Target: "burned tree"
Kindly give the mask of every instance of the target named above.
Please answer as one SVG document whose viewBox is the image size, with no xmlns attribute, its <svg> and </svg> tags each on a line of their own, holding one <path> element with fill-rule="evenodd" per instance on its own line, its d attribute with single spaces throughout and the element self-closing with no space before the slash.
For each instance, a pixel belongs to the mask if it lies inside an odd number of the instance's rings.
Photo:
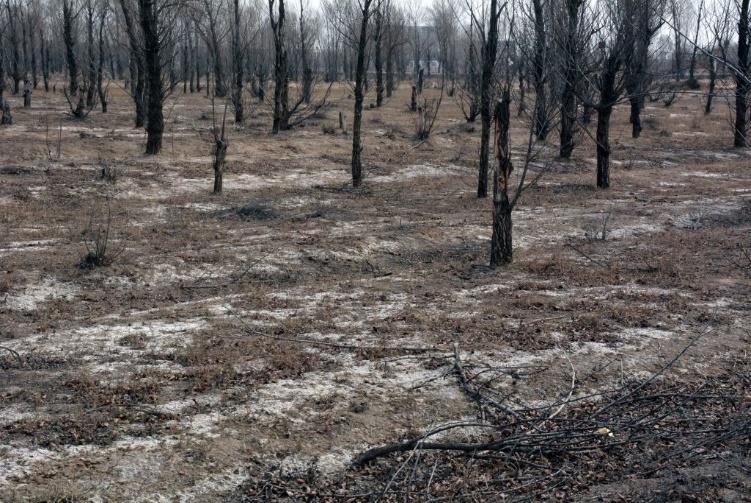
<svg viewBox="0 0 751 503">
<path fill-rule="evenodd" d="M 611 115 L 614 107 L 621 97 L 625 89 L 625 80 L 622 69 L 627 68 L 634 53 L 634 40 L 628 6 L 632 6 L 639 0 L 624 0 L 626 8 L 606 13 L 606 24 L 610 37 L 601 39 L 594 50 L 599 52 L 597 73 L 592 80 L 599 94 L 599 101 L 594 105 L 598 119 L 596 137 L 597 163 L 597 188 L 610 188 L 610 143 L 609 139 Z"/>
<path fill-rule="evenodd" d="M 274 13 L 274 5 L 277 0 L 268 0 L 269 12 L 269 18 L 273 34 L 275 54 L 274 65 L 274 76 L 275 80 L 273 122 L 272 133 L 278 133 L 279 131 L 289 129 L 289 116 L 288 97 L 289 91 L 288 68 L 288 56 L 286 47 L 285 32 L 285 9 L 284 0 L 278 0 L 277 14 Z"/>
<path fill-rule="evenodd" d="M 564 12 L 565 16 L 565 32 L 562 36 L 561 56 L 563 60 L 562 65 L 563 90 L 561 95 L 560 140 L 560 157 L 565 160 L 570 158 L 575 146 L 574 139 L 577 113 L 576 88 L 579 77 L 579 71 L 581 44 L 579 37 L 579 30 L 580 10 L 585 0 L 565 0 Z"/>
<path fill-rule="evenodd" d="M 549 126 L 548 122 L 546 89 L 547 79 L 545 70 L 547 62 L 547 41 L 545 27 L 545 14 L 543 8 L 543 0 L 533 0 L 534 45 L 534 50 L 532 70 L 533 83 L 535 89 L 534 128 L 535 134 L 538 139 L 543 141 L 547 138 Z"/>
<path fill-rule="evenodd" d="M 84 118 L 88 113 L 85 106 L 84 99 L 84 90 L 80 88 L 78 78 L 78 67 L 76 51 L 75 47 L 77 42 L 76 39 L 75 16 L 73 12 L 74 7 L 70 0 L 63 0 L 63 33 L 64 37 L 66 61 L 68 69 L 69 83 L 65 93 L 72 115 L 76 118 Z"/>
<path fill-rule="evenodd" d="M 373 40 L 374 38 L 374 63 L 376 75 L 376 106 L 381 107 L 383 103 L 384 95 L 383 66 L 383 42 L 385 31 L 383 9 L 387 8 L 387 4 L 383 4 L 375 11 L 375 22 Z"/>
<path fill-rule="evenodd" d="M 496 128 L 495 137 L 496 159 L 493 181 L 493 218 L 490 259 L 490 266 L 494 268 L 511 262 L 513 257 L 512 222 L 512 205 L 509 196 L 509 187 L 510 177 L 513 170 L 509 145 L 510 111 L 510 88 L 505 87 L 495 109 L 494 117 Z"/>
<path fill-rule="evenodd" d="M 130 0 L 119 0 L 122 12 L 129 43 L 130 53 L 130 61 L 131 85 L 130 92 L 134 102 L 135 110 L 135 127 L 138 128 L 144 127 L 146 118 L 146 70 L 140 40 L 140 32 L 131 8 Z"/>
<path fill-rule="evenodd" d="M 155 155 L 160 152 L 162 145 L 162 138 L 164 129 L 163 108 L 163 102 L 165 95 L 162 84 L 162 65 L 161 61 L 162 37 L 160 30 L 159 14 L 165 11 L 158 8 L 157 0 L 138 0 L 140 22 L 143 38 L 143 45 L 142 49 L 144 62 L 145 79 L 147 87 L 147 121 L 146 128 L 147 134 L 146 155 Z"/>
<path fill-rule="evenodd" d="M 699 83 L 695 76 L 697 58 L 698 42 L 699 34 L 701 26 L 703 10 L 704 10 L 704 0 L 701 0 L 698 9 L 696 21 L 696 26 L 692 46 L 693 46 L 689 66 L 689 75 L 687 83 L 688 87 L 695 90 L 700 88 Z"/>
<path fill-rule="evenodd" d="M 17 26 L 19 15 L 20 6 L 14 2 L 12 5 L 11 0 L 6 0 L 5 4 L 8 20 L 8 30 L 12 54 L 11 67 L 11 71 L 10 75 L 13 82 L 13 95 L 19 94 L 21 82 L 23 78 L 21 70 L 21 51 L 18 31 Z M 66 3 L 68 0 L 64 0 Z"/>
<path fill-rule="evenodd" d="M 623 4 L 624 14 L 627 20 L 626 30 L 629 38 L 633 40 L 633 52 L 625 68 L 625 84 L 629 99 L 630 107 L 629 121 L 632 126 L 632 138 L 639 138 L 642 130 L 641 121 L 641 112 L 650 83 L 649 73 L 649 49 L 652 39 L 662 25 L 662 13 L 664 5 L 664 0 L 629 0 Z"/>
<path fill-rule="evenodd" d="M 104 30 L 106 23 L 108 13 L 107 8 L 107 4 L 102 4 L 102 12 L 100 13 L 98 35 L 98 56 L 99 56 L 97 69 L 96 86 L 98 97 L 101 107 L 102 113 L 107 113 L 108 107 L 107 89 L 103 86 L 105 56 L 105 39 Z"/>
<path fill-rule="evenodd" d="M 300 59 L 302 67 L 302 99 L 305 104 L 311 104 L 313 89 L 314 80 L 313 71 L 310 65 L 309 44 L 310 46 L 310 35 L 309 31 L 306 27 L 303 0 L 300 0 L 300 12 L 299 25 L 300 35 Z"/>
<path fill-rule="evenodd" d="M 481 100 L 480 105 L 480 113 L 482 122 L 480 154 L 478 174 L 477 197 L 482 198 L 487 197 L 488 169 L 489 161 L 490 133 L 492 118 L 492 84 L 494 77 L 495 64 L 497 56 L 499 20 L 502 11 L 505 7 L 505 3 L 499 6 L 498 0 L 490 0 L 490 8 L 486 34 L 485 29 L 473 15 L 473 22 L 478 24 L 477 28 L 481 35 L 482 49 L 482 69 L 480 85 Z"/>
<path fill-rule="evenodd" d="M 242 124 L 244 120 L 243 91 L 244 79 L 244 66 L 243 47 L 241 41 L 241 14 L 239 0 L 233 0 L 233 12 L 232 45 L 233 79 L 232 101 L 234 106 L 235 120 L 235 124 Z M 224 123 L 222 127 L 222 133 L 224 130 Z"/>
<path fill-rule="evenodd" d="M 361 16 L 359 34 L 357 45 L 357 59 L 355 77 L 355 86 L 354 91 L 355 99 L 352 130 L 353 140 L 351 164 L 352 179 L 354 187 L 359 187 L 362 181 L 362 163 L 361 156 L 362 152 L 361 137 L 361 131 L 362 113 L 364 98 L 364 84 L 366 68 L 365 65 L 365 54 L 367 49 L 368 33 L 368 26 L 373 7 L 380 9 L 380 0 L 358 0 L 359 12 Z"/>
<path fill-rule="evenodd" d="M 747 134 L 748 95 L 750 86 L 749 77 L 749 44 L 751 43 L 749 29 L 749 6 L 750 0 L 740 0 L 739 9 L 738 34 L 737 57 L 737 68 L 735 72 L 736 91 L 735 92 L 735 115 L 734 138 L 734 146 L 738 148 L 748 147 Z"/>
<path fill-rule="evenodd" d="M 87 89 L 86 96 L 86 107 L 90 110 L 94 108 L 96 104 L 96 96 L 97 88 L 95 83 L 97 82 L 97 71 L 95 51 L 94 33 L 95 15 L 95 7 L 92 0 L 86 0 L 87 41 L 88 69 L 88 73 L 85 80 Z"/>
</svg>

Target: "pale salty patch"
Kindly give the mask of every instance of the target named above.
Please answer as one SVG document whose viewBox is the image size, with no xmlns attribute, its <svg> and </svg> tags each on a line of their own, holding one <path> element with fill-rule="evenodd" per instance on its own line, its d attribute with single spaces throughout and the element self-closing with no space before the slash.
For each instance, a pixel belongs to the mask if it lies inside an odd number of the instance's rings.
<svg viewBox="0 0 751 503">
<path fill-rule="evenodd" d="M 426 164 L 422 165 L 411 165 L 396 171 L 390 175 L 378 175 L 369 177 L 369 181 L 382 183 L 389 182 L 406 181 L 417 178 L 439 178 L 445 176 L 456 175 L 466 173 L 466 169 L 459 166 L 453 165 L 440 166 L 431 164 Z"/>
<path fill-rule="evenodd" d="M 11 242 L 0 247 L 0 255 L 3 255 L 20 252 L 39 251 L 47 250 L 59 242 L 59 240 L 53 239 L 48 239 L 44 240 L 36 240 Z"/>
<path fill-rule="evenodd" d="M 195 332 L 205 329 L 210 324 L 204 319 L 197 318 L 188 320 L 171 322 L 161 321 L 137 321 L 130 324 L 110 325 L 99 325 L 51 334 L 41 334 L 7 342 L 6 345 L 23 354 L 30 348 L 43 347 L 48 351 L 64 355 L 72 355 L 88 363 L 90 368 L 107 372 L 120 368 L 127 372 L 135 368 L 130 358 L 142 351 L 161 352 L 189 345 Z M 143 346 L 140 351 L 121 344 L 121 339 L 126 336 L 143 338 Z M 123 362 L 131 362 L 125 366 Z"/>
<path fill-rule="evenodd" d="M 51 300 L 72 300 L 79 291 L 79 287 L 71 283 L 61 282 L 53 278 L 46 278 L 39 283 L 27 286 L 22 293 L 10 295 L 5 299 L 5 307 L 11 310 L 22 311 L 33 311 L 37 309 L 38 305 Z"/>
</svg>

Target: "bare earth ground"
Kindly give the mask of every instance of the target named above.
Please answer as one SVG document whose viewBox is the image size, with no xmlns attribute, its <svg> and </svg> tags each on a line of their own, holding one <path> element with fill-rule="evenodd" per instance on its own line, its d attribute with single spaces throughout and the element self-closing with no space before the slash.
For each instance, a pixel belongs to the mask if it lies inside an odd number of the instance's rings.
<svg viewBox="0 0 751 503">
<path fill-rule="evenodd" d="M 176 94 L 169 105 L 164 154 L 152 159 L 141 155 L 146 136 L 132 127 L 131 104 L 122 91 L 114 90 L 110 114 L 93 113 L 82 123 L 64 118 L 64 96 L 36 91 L 31 112 L 23 110 L 13 97 L 15 125 L 0 130 L 0 323 L 0 351 L 0 501 L 232 501 L 378 494 L 404 458 L 394 456 L 358 470 L 347 467 L 354 456 L 367 448 L 411 436 L 443 422 L 477 417 L 477 410 L 450 374 L 455 340 L 467 365 L 530 368 L 497 384 L 519 403 L 548 403 L 568 394 L 572 368 L 576 368 L 575 397 L 650 375 L 700 334 L 704 334 L 663 378 L 688 387 L 703 378 L 725 383 L 742 398 L 733 411 L 748 411 L 751 314 L 750 263 L 742 251 L 751 245 L 751 152 L 729 149 L 728 107 L 721 103 L 705 118 L 699 97 L 683 97 L 669 109 L 655 102 L 646 107 L 643 139 L 631 140 L 625 107 L 616 109 L 611 190 L 594 189 L 594 146 L 584 134 L 571 162 L 557 164 L 523 198 L 515 215 L 515 264 L 494 273 L 486 269 L 490 231 L 490 202 L 474 198 L 479 129 L 466 126 L 454 101 L 446 99 L 433 138 L 415 149 L 406 85 L 382 110 L 365 110 L 366 179 L 362 190 L 349 189 L 350 135 L 323 133 L 322 125 L 336 126 L 338 109 L 352 117 L 347 87 L 336 89 L 332 106 L 305 127 L 272 137 L 268 109 L 254 106 L 245 129 L 232 129 L 224 194 L 213 197 L 210 149 L 202 114 L 212 108 L 205 96 Z M 642 474 L 635 464 L 600 463 L 597 476 L 553 487 L 537 484 L 539 498 L 671 499 L 695 492 L 707 500 L 741 501 L 749 497 L 749 440 L 733 441 L 691 467 Z M 524 483 L 523 467 L 494 464 L 476 471 L 464 458 L 434 454 L 424 463 L 442 476 L 431 488 L 446 499 L 463 499 L 482 486 L 488 500 Z M 110 207 L 113 263 L 89 270 L 77 266 L 87 251 L 82 234 L 101 225 Z M 520 120 L 511 142 L 521 156 L 527 134 Z M 608 216 L 606 239 L 591 239 Z M 99 175 L 105 165 L 116 173 L 105 180 Z M 61 155 L 56 152 L 60 123 Z"/>
</svg>

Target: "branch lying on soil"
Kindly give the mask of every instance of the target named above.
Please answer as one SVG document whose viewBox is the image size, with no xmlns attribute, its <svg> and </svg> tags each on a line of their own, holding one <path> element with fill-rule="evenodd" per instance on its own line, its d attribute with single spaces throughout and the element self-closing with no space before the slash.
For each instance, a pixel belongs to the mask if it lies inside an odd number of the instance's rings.
<svg viewBox="0 0 751 503">
<path fill-rule="evenodd" d="M 683 387 L 659 393 L 646 392 L 655 381 L 678 362 L 697 341 L 712 330 L 707 330 L 691 339 L 685 347 L 643 382 L 626 384 L 613 391 L 589 395 L 610 397 L 603 406 L 591 411 L 591 403 L 581 402 L 579 407 L 561 417 L 564 409 L 580 399 L 573 399 L 577 376 L 573 370 L 569 392 L 564 400 L 534 409 L 514 409 L 504 404 L 498 399 L 499 395 L 468 376 L 460 359 L 458 344 L 454 346 L 454 372 L 463 391 L 481 407 L 489 406 L 498 413 L 495 424 L 485 422 L 472 425 L 494 430 L 495 439 L 484 442 L 429 442 L 429 438 L 439 433 L 459 427 L 454 423 L 406 440 L 369 449 L 353 459 L 352 466 L 357 467 L 389 454 L 417 450 L 437 450 L 470 453 L 476 456 L 480 453 L 493 453 L 514 458 L 515 462 L 532 462 L 542 456 L 606 451 L 618 446 L 637 446 L 649 442 L 677 443 L 682 440 L 690 440 L 689 445 L 672 451 L 672 456 L 695 451 L 697 447 L 707 448 L 751 433 L 751 419 L 735 420 L 723 425 L 726 417 L 716 417 L 721 427 L 707 427 L 715 423 L 694 411 L 698 402 L 716 400 L 737 404 L 742 397 L 701 392 L 703 384 L 693 393 L 683 393 Z M 671 425 L 669 429 L 657 429 L 665 422 Z"/>
</svg>

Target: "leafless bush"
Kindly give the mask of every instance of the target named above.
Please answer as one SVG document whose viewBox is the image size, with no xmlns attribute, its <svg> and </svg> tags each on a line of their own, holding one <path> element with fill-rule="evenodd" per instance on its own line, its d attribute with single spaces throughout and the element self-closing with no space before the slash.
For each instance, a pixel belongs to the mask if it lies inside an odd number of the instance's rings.
<svg viewBox="0 0 751 503">
<path fill-rule="evenodd" d="M 325 135 L 335 135 L 336 133 L 336 128 L 333 126 L 324 124 L 321 126 L 322 132 Z"/>
<path fill-rule="evenodd" d="M 585 238 L 590 241 L 606 241 L 609 233 L 608 225 L 611 215 L 611 211 L 601 216 L 586 223 L 584 227 Z"/>
<path fill-rule="evenodd" d="M 110 199 L 107 198 L 103 208 L 94 208 L 90 214 L 87 226 L 81 233 L 81 239 L 86 249 L 86 253 L 78 263 L 79 269 L 88 270 L 97 267 L 110 265 L 123 251 L 122 247 L 116 250 L 112 249 L 114 232 L 112 211 Z"/>
<path fill-rule="evenodd" d="M 120 171 L 116 166 L 110 165 L 106 160 L 100 160 L 100 167 L 101 165 L 100 175 L 101 179 L 105 181 L 114 185 L 117 181 L 120 175 Z"/>
<path fill-rule="evenodd" d="M 53 161 L 59 161 L 61 157 L 62 126 L 62 120 L 59 121 L 58 126 L 57 136 L 54 155 L 53 154 L 53 150 L 52 139 L 50 136 L 50 128 L 49 119 L 48 115 L 45 119 L 45 141 L 47 152 L 48 160 Z"/>
</svg>

